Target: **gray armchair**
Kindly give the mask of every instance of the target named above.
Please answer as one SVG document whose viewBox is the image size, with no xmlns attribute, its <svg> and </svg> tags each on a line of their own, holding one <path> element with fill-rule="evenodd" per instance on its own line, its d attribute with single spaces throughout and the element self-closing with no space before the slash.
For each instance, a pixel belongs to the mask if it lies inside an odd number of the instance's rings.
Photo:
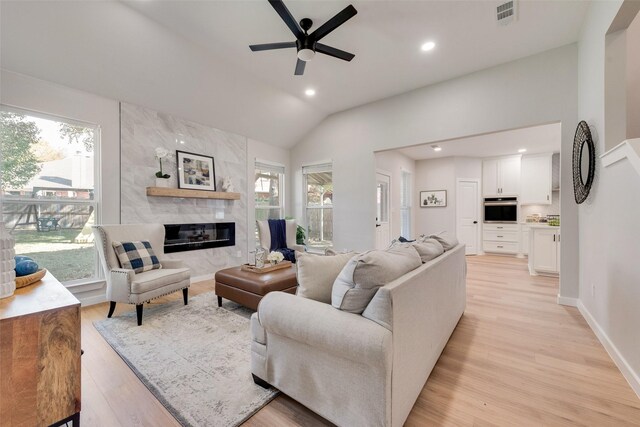
<svg viewBox="0 0 640 427">
<path fill-rule="evenodd" d="M 188 304 L 188 288 L 190 284 L 190 270 L 184 267 L 182 260 L 173 260 L 164 258 L 164 248 L 165 230 L 162 224 L 120 224 L 116 225 L 102 225 L 92 226 L 99 257 L 106 277 L 106 296 L 110 303 L 108 318 L 112 316 L 117 302 L 136 304 L 138 326 L 142 324 L 143 304 L 153 299 L 179 290 L 183 291 L 184 305 Z M 116 253 L 111 244 L 115 241 L 149 241 L 163 268 L 135 274 L 134 270 L 121 268 Z"/>
<path fill-rule="evenodd" d="M 305 252 L 305 246 L 296 244 L 296 236 L 297 224 L 295 220 L 286 220 L 286 238 L 287 248 L 297 251 Z M 260 245 L 268 254 L 270 250 L 271 240 L 271 235 L 268 220 L 258 220 L 257 222 Z"/>
</svg>

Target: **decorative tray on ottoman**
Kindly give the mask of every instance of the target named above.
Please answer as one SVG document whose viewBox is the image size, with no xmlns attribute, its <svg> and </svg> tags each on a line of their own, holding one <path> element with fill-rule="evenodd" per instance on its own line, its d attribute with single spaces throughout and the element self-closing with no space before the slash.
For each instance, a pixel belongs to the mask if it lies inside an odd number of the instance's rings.
<svg viewBox="0 0 640 427">
<path fill-rule="evenodd" d="M 269 272 L 281 269 L 288 268 L 292 265 L 291 261 L 286 260 L 280 262 L 277 264 L 265 264 L 265 266 L 261 268 L 249 264 L 245 264 L 241 266 L 241 270 L 260 274 Z"/>
<path fill-rule="evenodd" d="M 47 270 L 43 268 L 34 273 L 20 277 L 16 277 L 15 282 L 16 280 L 16 289 L 21 288 L 35 283 L 41 280 L 45 275 Z"/>
</svg>

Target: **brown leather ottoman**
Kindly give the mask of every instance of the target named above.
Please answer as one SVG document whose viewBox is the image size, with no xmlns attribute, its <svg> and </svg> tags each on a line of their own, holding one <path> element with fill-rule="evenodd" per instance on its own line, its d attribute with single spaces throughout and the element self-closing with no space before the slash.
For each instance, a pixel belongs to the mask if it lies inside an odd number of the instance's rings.
<svg viewBox="0 0 640 427">
<path fill-rule="evenodd" d="M 297 286 L 296 271 L 295 264 L 291 267 L 260 274 L 246 271 L 242 271 L 240 266 L 224 269 L 215 273 L 215 292 L 218 298 L 218 306 L 220 307 L 222 303 L 222 298 L 228 299 L 251 309 L 256 310 L 259 302 L 268 292 L 275 291 L 281 291 L 295 294 Z"/>
</svg>

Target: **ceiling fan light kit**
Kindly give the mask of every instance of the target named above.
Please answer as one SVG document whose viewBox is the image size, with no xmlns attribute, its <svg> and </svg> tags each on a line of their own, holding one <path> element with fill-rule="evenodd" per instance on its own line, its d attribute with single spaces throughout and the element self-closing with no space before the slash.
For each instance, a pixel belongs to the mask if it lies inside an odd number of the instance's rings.
<svg viewBox="0 0 640 427">
<path fill-rule="evenodd" d="M 351 5 L 348 6 L 315 30 L 310 35 L 308 32 L 313 25 L 313 21 L 308 18 L 303 18 L 298 24 L 282 1 L 282 0 L 268 0 L 271 5 L 289 28 L 296 38 L 296 41 L 250 45 L 252 51 L 259 51 L 290 48 L 297 48 L 297 60 L 294 75 L 303 75 L 306 63 L 312 59 L 317 52 L 346 61 L 351 61 L 355 55 L 323 44 L 318 42 L 323 38 L 351 18 L 357 14 L 357 10 Z"/>
</svg>

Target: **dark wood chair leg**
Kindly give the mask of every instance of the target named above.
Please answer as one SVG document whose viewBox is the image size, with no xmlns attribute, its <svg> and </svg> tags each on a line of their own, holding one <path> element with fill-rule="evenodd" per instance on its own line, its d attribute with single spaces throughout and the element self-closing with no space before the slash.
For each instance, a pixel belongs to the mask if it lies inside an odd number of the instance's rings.
<svg viewBox="0 0 640 427">
<path fill-rule="evenodd" d="M 137 304 L 136 307 L 137 321 L 139 327 L 142 323 L 143 305 L 144 304 Z"/>
<path fill-rule="evenodd" d="M 188 305 L 188 288 L 185 288 L 181 291 L 183 291 L 183 295 L 184 305 Z"/>
<path fill-rule="evenodd" d="M 110 301 L 110 305 L 108 315 L 108 316 L 106 317 L 111 318 L 115 310 L 116 306 L 116 302 L 114 301 Z"/>
<path fill-rule="evenodd" d="M 253 379 L 254 383 L 258 385 L 263 388 L 267 389 L 271 388 L 271 385 L 265 381 L 258 377 L 254 374 L 252 374 Z"/>
<path fill-rule="evenodd" d="M 218 306 L 218 307 L 222 307 L 222 298 L 221 296 L 217 296 Z"/>
</svg>

